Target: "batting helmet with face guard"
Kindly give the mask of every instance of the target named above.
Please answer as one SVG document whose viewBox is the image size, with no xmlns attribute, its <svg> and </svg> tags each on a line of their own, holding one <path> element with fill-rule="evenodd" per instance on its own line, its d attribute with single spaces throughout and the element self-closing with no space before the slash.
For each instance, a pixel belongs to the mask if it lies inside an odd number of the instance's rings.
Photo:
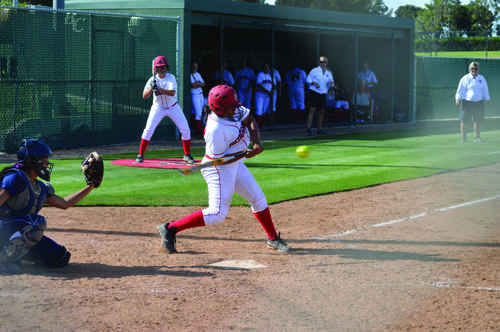
<svg viewBox="0 0 500 332">
<path fill-rule="evenodd" d="M 42 161 L 42 158 L 48 157 L 53 153 L 50 149 L 46 144 L 39 140 L 35 139 L 24 139 L 21 144 L 17 156 L 19 164 L 20 163 L 26 164 L 34 170 L 41 179 L 48 181 L 50 181 L 50 177 L 53 167 L 53 163 L 49 162 L 47 168 Z"/>
<path fill-rule="evenodd" d="M 167 68 L 167 70 L 169 70 L 169 66 L 168 61 L 164 56 L 157 56 L 153 61 L 152 71 L 153 75 L 156 71 L 156 68 L 166 66 Z"/>
<path fill-rule="evenodd" d="M 235 90 L 231 87 L 226 85 L 218 85 L 211 89 L 209 93 L 208 100 L 208 104 L 211 110 L 218 115 L 224 117 L 228 117 L 229 115 L 227 109 L 240 107 L 242 104 L 237 98 L 237 94 Z"/>
</svg>

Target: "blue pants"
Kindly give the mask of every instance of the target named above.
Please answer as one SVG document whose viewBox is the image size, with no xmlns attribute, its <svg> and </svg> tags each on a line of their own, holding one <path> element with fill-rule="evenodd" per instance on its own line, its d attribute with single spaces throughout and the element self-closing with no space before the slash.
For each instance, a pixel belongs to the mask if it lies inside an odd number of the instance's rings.
<svg viewBox="0 0 500 332">
<path fill-rule="evenodd" d="M 21 259 L 34 262 L 49 267 L 61 267 L 66 266 L 69 262 L 71 254 L 67 251 L 65 247 L 58 244 L 54 241 L 46 236 L 42 236 L 41 240 L 30 248 L 27 254 Z M 22 230 L 26 226 L 31 225 L 30 218 L 29 216 L 22 216 L 18 217 L 12 217 L 0 221 L 0 251 L 8 243 L 11 236 L 15 233 Z"/>
</svg>

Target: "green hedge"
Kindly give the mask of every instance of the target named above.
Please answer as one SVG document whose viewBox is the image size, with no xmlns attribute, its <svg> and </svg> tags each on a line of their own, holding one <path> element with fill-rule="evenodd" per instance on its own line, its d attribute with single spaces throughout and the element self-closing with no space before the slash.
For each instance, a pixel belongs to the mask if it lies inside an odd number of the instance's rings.
<svg viewBox="0 0 500 332">
<path fill-rule="evenodd" d="M 489 51 L 500 50 L 500 37 L 470 37 L 466 38 L 462 37 L 451 37 L 437 40 L 437 49 L 441 51 L 474 51 L 486 49 L 486 46 Z M 436 40 L 431 40 L 429 37 L 424 39 L 417 39 L 415 42 L 415 48 L 417 52 L 422 52 L 431 51 L 431 46 L 435 51 L 436 45 Z"/>
</svg>

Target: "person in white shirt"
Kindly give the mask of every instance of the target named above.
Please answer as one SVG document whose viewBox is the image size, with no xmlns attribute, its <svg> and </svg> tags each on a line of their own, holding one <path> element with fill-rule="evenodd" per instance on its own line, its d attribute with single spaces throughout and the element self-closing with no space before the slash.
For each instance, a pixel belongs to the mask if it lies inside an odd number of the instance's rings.
<svg viewBox="0 0 500 332">
<path fill-rule="evenodd" d="M 472 117 L 475 137 L 473 142 L 481 142 L 480 131 L 480 123 L 484 117 L 484 101 L 485 99 L 490 106 L 491 101 L 486 80 L 482 75 L 478 74 L 479 70 L 479 64 L 476 62 L 471 62 L 469 66 L 469 71 L 470 73 L 463 76 L 459 83 L 455 97 L 456 105 L 458 106 L 462 105 L 460 113 L 460 129 L 463 144 L 466 140 L 466 135 L 465 122 L 469 122 Z"/>
<path fill-rule="evenodd" d="M 334 88 L 334 82 L 332 74 L 327 68 L 328 60 L 325 56 L 321 56 L 319 60 L 320 65 L 312 69 L 307 77 L 307 82 L 309 85 L 309 101 L 310 107 L 307 122 L 306 136 L 312 136 L 311 128 L 312 120 L 313 120 L 316 109 L 318 109 L 318 114 L 317 118 L 318 122 L 317 133 L 319 135 L 326 135 L 326 131 L 322 130 L 322 126 L 326 101 L 326 96 L 329 90 Z"/>
<path fill-rule="evenodd" d="M 197 136 L 202 135 L 202 119 L 203 107 L 205 103 L 203 93 L 203 87 L 205 87 L 205 83 L 201 75 L 198 71 L 198 63 L 193 61 L 192 66 L 190 80 L 191 90 L 192 112 L 192 118 L 194 126 L 194 130 Z"/>
<path fill-rule="evenodd" d="M 262 71 L 257 74 L 256 82 L 255 101 L 256 107 L 255 118 L 260 128 L 264 122 L 264 117 L 266 113 L 270 106 L 270 100 L 276 85 L 276 81 L 271 77 L 270 67 L 268 63 L 263 63 L 262 67 Z"/>
</svg>

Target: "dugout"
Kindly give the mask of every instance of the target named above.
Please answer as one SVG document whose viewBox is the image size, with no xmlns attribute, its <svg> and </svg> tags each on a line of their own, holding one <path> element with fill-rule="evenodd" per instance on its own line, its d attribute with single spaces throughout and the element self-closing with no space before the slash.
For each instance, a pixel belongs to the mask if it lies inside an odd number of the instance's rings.
<svg viewBox="0 0 500 332">
<path fill-rule="evenodd" d="M 210 73 L 226 62 L 229 70 L 234 74 L 243 58 L 247 59 L 250 67 L 259 73 L 261 61 L 266 61 L 279 70 L 283 78 L 293 60 L 298 60 L 306 73 L 318 65 L 318 57 L 323 54 L 329 58 L 329 65 L 337 84 L 355 90 L 358 72 L 364 59 L 368 60 L 379 81 L 377 88 L 380 106 L 377 122 L 414 121 L 414 25 L 412 20 L 370 15 L 257 4 L 227 0 L 152 0 L 147 2 L 136 0 L 125 1 L 121 0 L 66 0 L 66 9 L 162 17 L 180 17 L 180 27 L 179 74 L 179 85 L 185 88 L 178 93 L 186 114 L 190 113 L 189 82 L 191 61 L 199 61 L 200 71 L 208 85 L 212 84 L 209 78 Z M 277 122 L 287 123 L 287 100 L 285 93 L 279 102 Z"/>
</svg>

